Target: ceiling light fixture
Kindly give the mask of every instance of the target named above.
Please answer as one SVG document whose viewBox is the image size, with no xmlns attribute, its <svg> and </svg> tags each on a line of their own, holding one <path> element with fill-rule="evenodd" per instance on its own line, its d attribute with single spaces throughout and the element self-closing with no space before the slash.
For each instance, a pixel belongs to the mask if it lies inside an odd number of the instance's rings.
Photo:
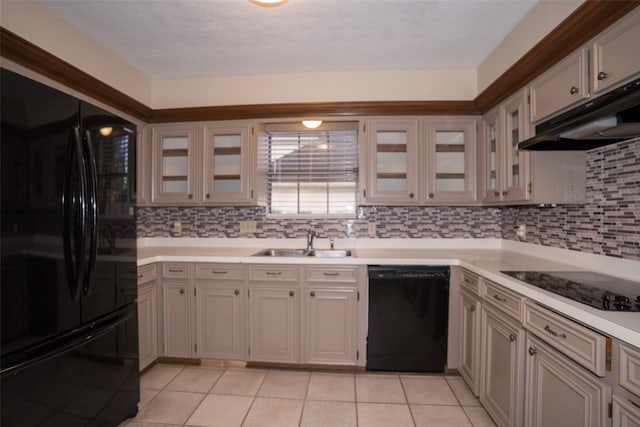
<svg viewBox="0 0 640 427">
<path fill-rule="evenodd" d="M 304 126 L 310 129 L 315 129 L 319 127 L 323 122 L 320 120 L 303 120 L 302 123 Z"/>
<path fill-rule="evenodd" d="M 99 129 L 99 133 L 103 136 L 108 136 L 112 133 L 113 129 L 112 127 L 103 127 Z"/>
<path fill-rule="evenodd" d="M 289 0 L 249 0 L 250 2 L 260 6 L 267 7 L 272 7 L 279 6 L 284 4 Z"/>
</svg>

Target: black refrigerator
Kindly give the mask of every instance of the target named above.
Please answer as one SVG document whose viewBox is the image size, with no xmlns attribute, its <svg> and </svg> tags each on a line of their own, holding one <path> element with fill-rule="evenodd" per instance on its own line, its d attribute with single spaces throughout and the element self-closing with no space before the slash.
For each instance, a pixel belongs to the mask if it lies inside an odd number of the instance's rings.
<svg viewBox="0 0 640 427">
<path fill-rule="evenodd" d="M 135 229 L 135 125 L 104 110 L 67 94 L 5 69 L 1 69 L 0 95 L 1 165 L 1 264 L 0 299 L 1 321 L 0 422 L 1 426 L 116 426 L 138 412 L 139 388 Z"/>
</svg>

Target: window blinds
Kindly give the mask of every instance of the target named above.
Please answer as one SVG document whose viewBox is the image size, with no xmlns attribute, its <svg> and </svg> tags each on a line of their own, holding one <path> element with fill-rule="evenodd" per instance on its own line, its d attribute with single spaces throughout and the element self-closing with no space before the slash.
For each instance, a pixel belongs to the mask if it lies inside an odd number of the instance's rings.
<svg viewBox="0 0 640 427">
<path fill-rule="evenodd" d="M 357 174 L 357 129 L 343 130 L 281 131 L 267 131 L 266 145 L 262 155 L 263 167 L 266 172 L 268 200 L 270 213 L 290 215 L 354 215 L 356 211 Z"/>
</svg>

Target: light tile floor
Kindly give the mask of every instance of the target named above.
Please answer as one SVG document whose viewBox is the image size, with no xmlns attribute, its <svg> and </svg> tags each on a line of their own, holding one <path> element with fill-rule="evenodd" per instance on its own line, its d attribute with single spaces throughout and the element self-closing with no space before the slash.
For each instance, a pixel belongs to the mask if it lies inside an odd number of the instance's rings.
<svg viewBox="0 0 640 427">
<path fill-rule="evenodd" d="M 192 426 L 215 427 L 252 426 L 307 427 L 425 427 L 429 426 L 448 427 L 482 427 L 495 425 L 461 378 L 456 376 L 379 373 L 353 373 L 241 368 L 223 368 L 157 364 L 142 375 L 140 410 L 136 418 L 122 425 L 128 427 Z"/>
</svg>

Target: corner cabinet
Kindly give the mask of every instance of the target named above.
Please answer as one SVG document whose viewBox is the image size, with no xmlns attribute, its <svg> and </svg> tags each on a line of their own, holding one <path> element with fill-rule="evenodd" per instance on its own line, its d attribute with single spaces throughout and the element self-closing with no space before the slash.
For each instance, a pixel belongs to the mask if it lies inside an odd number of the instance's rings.
<svg viewBox="0 0 640 427">
<path fill-rule="evenodd" d="M 418 119 L 396 120 L 386 120 L 381 119 L 366 121 L 362 126 L 365 144 L 361 151 L 366 153 L 365 159 L 366 168 L 365 187 L 362 191 L 362 196 L 365 204 L 414 205 L 418 204 L 418 137 L 419 123 Z"/>
</svg>

